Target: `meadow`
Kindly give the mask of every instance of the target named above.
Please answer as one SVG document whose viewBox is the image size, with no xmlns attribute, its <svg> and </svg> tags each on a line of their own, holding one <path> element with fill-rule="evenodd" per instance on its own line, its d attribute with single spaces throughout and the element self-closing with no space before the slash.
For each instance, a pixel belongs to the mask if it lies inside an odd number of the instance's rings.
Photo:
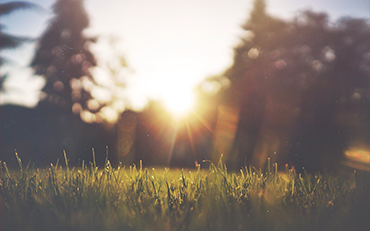
<svg viewBox="0 0 370 231">
<path fill-rule="evenodd" d="M 291 167 L 285 166 L 285 171 L 277 171 L 278 165 L 269 161 L 265 171 L 249 167 L 242 168 L 239 172 L 229 172 L 220 157 L 219 163 L 203 162 L 194 169 L 185 170 L 162 168 L 151 169 L 138 166 L 112 168 L 107 157 L 103 167 L 98 168 L 95 163 L 83 163 L 78 167 L 70 167 L 66 155 L 64 161 L 58 162 L 45 169 L 36 169 L 29 166 L 23 166 L 21 159 L 16 155 L 19 165 L 19 170 L 9 170 L 5 162 L 1 163 L 1 179 L 0 183 L 1 199 L 1 230 L 90 230 L 203 230 L 350 230 L 369 230 L 369 173 L 344 168 L 342 173 L 335 174 L 327 173 L 320 174 L 299 173 Z"/>
</svg>

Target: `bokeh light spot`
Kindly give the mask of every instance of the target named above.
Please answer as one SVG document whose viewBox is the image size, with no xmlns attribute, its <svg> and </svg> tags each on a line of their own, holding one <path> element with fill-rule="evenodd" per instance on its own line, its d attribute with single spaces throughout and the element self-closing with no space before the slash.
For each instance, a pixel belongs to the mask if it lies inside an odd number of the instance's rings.
<svg viewBox="0 0 370 231">
<path fill-rule="evenodd" d="M 251 48 L 248 52 L 248 56 L 250 59 L 254 59 L 258 58 L 260 52 L 259 51 L 257 48 Z"/>
</svg>

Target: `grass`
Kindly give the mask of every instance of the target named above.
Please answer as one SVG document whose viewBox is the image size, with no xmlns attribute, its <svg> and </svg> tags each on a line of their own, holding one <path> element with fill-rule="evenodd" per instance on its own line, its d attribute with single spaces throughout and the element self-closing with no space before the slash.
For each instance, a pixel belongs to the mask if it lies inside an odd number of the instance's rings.
<svg viewBox="0 0 370 231">
<path fill-rule="evenodd" d="M 9 170 L 5 162 L 1 163 L 1 179 L 0 183 L 1 197 L 1 230 L 161 230 L 307 230 L 369 230 L 369 196 L 368 173 L 352 171 L 349 173 L 336 176 L 329 174 L 312 175 L 305 172 L 298 174 L 293 168 L 278 172 L 277 165 L 269 163 L 266 172 L 249 167 L 243 168 L 237 173 L 229 173 L 221 158 L 217 166 L 210 162 L 208 170 L 199 167 L 194 172 L 181 170 L 157 169 L 149 169 L 135 166 L 112 168 L 107 157 L 104 168 L 98 169 L 94 161 L 76 168 L 69 168 L 66 155 L 63 168 L 58 162 L 47 169 L 24 168 L 20 158 L 16 155 L 20 168 L 17 172 Z"/>
</svg>

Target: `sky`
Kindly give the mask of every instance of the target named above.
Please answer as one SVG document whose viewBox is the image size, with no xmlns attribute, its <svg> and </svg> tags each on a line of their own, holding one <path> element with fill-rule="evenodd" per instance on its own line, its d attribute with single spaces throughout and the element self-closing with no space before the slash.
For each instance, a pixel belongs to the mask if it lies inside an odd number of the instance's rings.
<svg viewBox="0 0 370 231">
<path fill-rule="evenodd" d="M 160 100 L 170 95 L 189 94 L 181 89 L 190 89 L 207 77 L 221 73 L 232 64 L 233 50 L 243 33 L 240 26 L 246 21 L 252 6 L 253 0 L 85 0 L 85 7 L 90 17 L 90 27 L 85 33 L 89 35 L 112 35 L 118 38 L 117 49 L 125 58 L 133 72 L 129 82 L 130 90 L 130 100 L 139 108 L 146 104 L 148 99 Z M 10 66 L 2 67 L 1 74 L 9 72 L 7 87 L 16 88 L 23 94 L 3 94 L 0 99 L 0 103 L 14 103 L 32 107 L 37 104 L 38 90 L 43 86 L 42 77 L 32 77 L 32 71 L 27 66 L 32 58 L 36 47 L 35 43 L 25 45 L 16 50 L 0 52 L 2 55 L 16 61 Z M 349 16 L 369 18 L 369 0 L 267 0 L 267 11 L 273 15 L 283 18 L 290 19 L 301 10 L 310 9 L 329 13 L 331 20 L 335 20 L 342 16 Z M 15 35 L 40 37 L 52 16 L 50 8 L 55 0 L 28 0 L 44 6 L 46 11 L 18 11 L 12 14 L 1 18 L 1 23 L 7 25 L 6 32 Z M 1 4 L 9 1 L 1 0 Z"/>
</svg>

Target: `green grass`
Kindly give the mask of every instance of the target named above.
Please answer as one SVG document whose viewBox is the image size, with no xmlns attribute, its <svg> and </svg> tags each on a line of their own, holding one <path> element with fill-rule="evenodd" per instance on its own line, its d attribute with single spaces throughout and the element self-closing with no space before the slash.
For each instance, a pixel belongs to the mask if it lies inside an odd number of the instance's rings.
<svg viewBox="0 0 370 231">
<path fill-rule="evenodd" d="M 100 169 L 94 163 L 84 164 L 77 168 L 70 168 L 66 157 L 62 167 L 58 162 L 46 169 L 23 168 L 20 158 L 16 155 L 21 170 L 9 171 L 5 162 L 1 163 L 1 230 L 139 230 L 285 230 L 368 230 L 369 208 L 369 196 L 368 173 L 352 171 L 350 173 L 334 176 L 329 174 L 321 175 L 299 174 L 286 166 L 286 170 L 278 173 L 276 164 L 268 164 L 266 173 L 250 167 L 241 169 L 239 173 L 228 173 L 226 166 L 221 161 L 216 165 L 212 164 L 206 169 L 199 168 L 192 171 L 161 169 L 150 169 L 134 166 L 127 168 L 121 166 L 113 170 L 107 158 L 104 168 Z"/>
</svg>

